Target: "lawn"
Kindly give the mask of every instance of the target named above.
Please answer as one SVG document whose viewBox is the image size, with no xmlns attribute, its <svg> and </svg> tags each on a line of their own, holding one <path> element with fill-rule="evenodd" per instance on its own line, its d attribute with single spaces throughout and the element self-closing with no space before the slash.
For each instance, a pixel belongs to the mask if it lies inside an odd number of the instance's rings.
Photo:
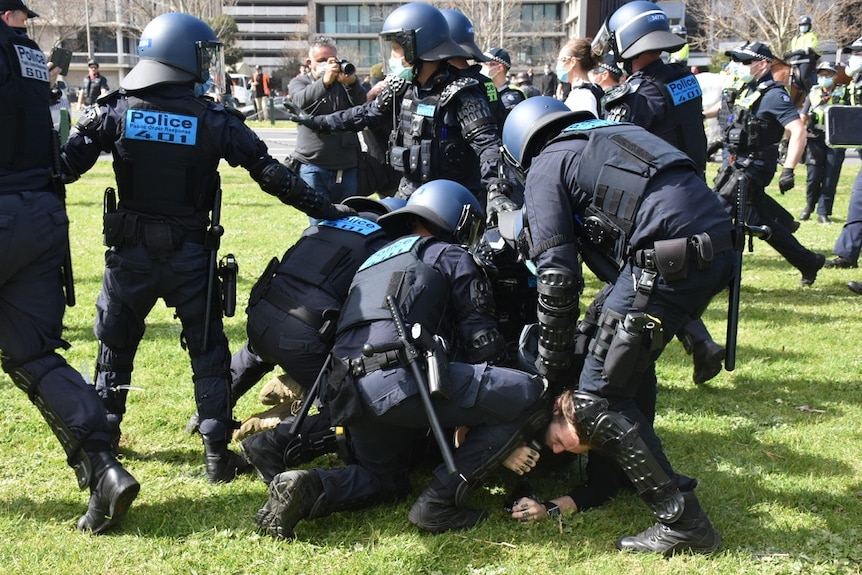
<svg viewBox="0 0 862 575">
<path fill-rule="evenodd" d="M 9 574 L 160 574 L 219 573 L 492 575 L 515 574 L 731 574 L 862 573 L 862 425 L 859 334 L 862 299 L 845 288 L 846 281 L 862 279 L 862 270 L 823 270 L 812 288 L 798 288 L 799 274 L 766 244 L 757 240 L 754 253 L 745 254 L 737 368 L 698 388 L 691 383 L 691 361 L 678 343 L 671 343 L 659 363 L 660 396 L 657 429 L 677 470 L 700 479 L 698 495 L 723 537 L 723 550 L 711 556 L 661 557 L 622 555 L 613 547 L 617 536 L 638 532 L 654 522 L 650 513 L 634 495 L 622 495 L 600 509 L 537 524 L 519 525 L 502 514 L 503 494 L 515 477 L 504 473 L 473 497 L 472 503 L 490 511 L 490 519 L 471 531 L 432 536 L 418 532 L 406 519 L 411 499 L 298 524 L 296 542 L 277 541 L 255 533 L 253 517 L 266 498 L 265 484 L 250 475 L 227 485 L 209 485 L 204 474 L 200 439 L 183 432 L 194 407 L 189 360 L 180 345 L 180 324 L 161 303 L 147 318 L 147 332 L 137 358 L 120 454 L 143 488 L 122 528 L 103 536 L 80 534 L 73 525 L 86 506 L 87 494 L 78 491 L 61 449 L 34 407 L 5 374 L 0 376 L 3 434 L 0 442 L 0 563 Z M 244 171 L 223 166 L 223 253 L 236 253 L 240 268 L 237 314 L 225 322 L 233 350 L 245 340 L 244 311 L 250 288 L 269 259 L 287 249 L 307 223 L 305 216 L 262 192 Z M 109 161 L 103 162 L 68 190 L 78 305 L 66 312 L 68 361 L 87 375 L 92 374 L 97 347 L 91 326 L 104 263 L 101 233 L 102 190 L 111 183 Z M 842 177 L 832 225 L 804 222 L 797 235 L 805 246 L 829 255 L 846 215 L 851 183 L 858 167 L 847 166 Z M 580 465 L 532 477 L 541 498 L 555 497 L 580 478 Z M 704 317 L 717 339 L 723 338 L 727 299 L 722 293 Z M 798 215 L 804 203 L 804 168 L 797 169 L 797 188 L 777 199 Z M 261 409 L 255 389 L 240 401 L 236 413 L 239 418 Z M 414 497 L 427 482 L 427 469 L 413 476 Z M 335 458 L 318 459 L 317 465 L 339 465 Z M 599 287 L 591 280 L 581 303 Z"/>
</svg>

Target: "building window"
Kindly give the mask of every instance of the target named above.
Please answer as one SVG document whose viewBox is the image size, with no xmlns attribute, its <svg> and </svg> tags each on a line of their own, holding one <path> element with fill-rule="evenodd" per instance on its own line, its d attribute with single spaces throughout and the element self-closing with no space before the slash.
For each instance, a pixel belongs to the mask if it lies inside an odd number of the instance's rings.
<svg viewBox="0 0 862 575">
<path fill-rule="evenodd" d="M 560 4 L 523 4 L 521 7 L 521 16 L 517 32 L 548 32 L 557 30 L 561 22 L 560 9 Z"/>
<path fill-rule="evenodd" d="M 382 28 L 383 23 L 388 15 L 396 6 L 331 5 L 318 5 L 317 12 L 318 33 L 325 34 L 378 34 Z"/>
</svg>

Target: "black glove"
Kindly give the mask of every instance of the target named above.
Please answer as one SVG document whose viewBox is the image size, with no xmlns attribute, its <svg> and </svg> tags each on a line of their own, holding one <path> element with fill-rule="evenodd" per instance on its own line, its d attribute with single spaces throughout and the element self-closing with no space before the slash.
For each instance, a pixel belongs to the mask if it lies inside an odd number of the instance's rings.
<svg viewBox="0 0 862 575">
<path fill-rule="evenodd" d="M 330 204 L 330 207 L 325 209 L 325 214 L 319 219 L 328 220 L 336 220 L 352 216 L 357 215 L 357 211 L 342 204 Z"/>
<path fill-rule="evenodd" d="M 500 179 L 495 181 L 489 186 L 488 191 L 486 213 L 486 220 L 489 226 L 497 224 L 497 214 L 506 211 L 514 211 L 519 208 L 509 197 L 512 192 L 512 187 L 509 181 Z"/>
<path fill-rule="evenodd" d="M 783 168 L 778 181 L 779 189 L 782 194 L 791 189 L 795 186 L 794 175 L 793 169 L 784 167 L 786 168 Z"/>
<path fill-rule="evenodd" d="M 388 76 L 383 80 L 385 86 L 375 99 L 376 107 L 382 111 L 389 111 L 392 109 L 395 99 L 406 92 L 407 84 L 407 80 L 399 76 Z"/>
<path fill-rule="evenodd" d="M 287 116 L 288 120 L 304 126 L 318 133 L 328 133 L 328 129 L 325 125 L 321 116 L 313 116 L 307 113 L 299 107 L 289 100 L 285 98 L 283 101 L 283 106 L 288 112 Z"/>
</svg>

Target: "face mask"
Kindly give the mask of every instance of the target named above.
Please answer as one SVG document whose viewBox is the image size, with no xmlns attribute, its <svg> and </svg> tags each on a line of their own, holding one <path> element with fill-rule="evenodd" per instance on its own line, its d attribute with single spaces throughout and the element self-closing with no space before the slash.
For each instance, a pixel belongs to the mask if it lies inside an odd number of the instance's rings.
<svg viewBox="0 0 862 575">
<path fill-rule="evenodd" d="M 315 70 L 315 74 L 318 78 L 324 76 L 330 64 L 326 63 L 321 63 L 316 66 Z"/>
<path fill-rule="evenodd" d="M 568 72 L 562 63 L 558 63 L 555 72 L 560 82 L 568 82 Z"/>
<path fill-rule="evenodd" d="M 397 76 L 406 69 L 403 64 L 403 58 L 397 57 L 393 57 L 388 60 L 388 65 L 390 70 L 393 75 Z"/>
<path fill-rule="evenodd" d="M 481 74 L 487 77 L 492 77 L 492 74 L 490 68 L 484 65 L 482 65 L 480 70 Z"/>
<path fill-rule="evenodd" d="M 744 65 L 740 63 L 736 69 L 736 74 L 743 83 L 747 83 L 751 82 L 754 78 L 751 65 Z"/>
<path fill-rule="evenodd" d="M 818 77 L 818 85 L 822 88 L 827 89 L 833 86 L 835 80 L 831 77 L 824 76 L 822 77 Z"/>
<path fill-rule="evenodd" d="M 806 25 L 803 25 L 799 27 L 799 31 L 803 34 L 808 32 L 810 30 L 810 26 Z"/>
<path fill-rule="evenodd" d="M 845 70 L 848 75 L 854 75 L 862 70 L 862 54 L 854 55 L 850 57 L 847 65 Z"/>
</svg>

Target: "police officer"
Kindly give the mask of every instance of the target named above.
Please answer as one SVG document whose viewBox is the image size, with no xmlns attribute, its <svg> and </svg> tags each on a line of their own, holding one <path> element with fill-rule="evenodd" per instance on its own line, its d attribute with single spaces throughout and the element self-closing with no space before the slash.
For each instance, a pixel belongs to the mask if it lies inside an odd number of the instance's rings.
<svg viewBox="0 0 862 575">
<path fill-rule="evenodd" d="M 390 211 L 391 207 L 405 204 L 404 200 L 390 199 L 379 201 L 363 197 L 353 197 L 344 200 L 343 204 L 357 210 L 360 214 L 336 220 L 323 220 L 303 231 L 298 241 L 286 251 L 280 261 L 274 257 L 253 288 L 249 298 L 247 327 L 248 341 L 231 359 L 232 386 L 231 393 L 233 404 L 275 365 L 279 365 L 291 382 L 290 386 L 301 390 L 298 399 L 312 386 L 332 346 L 338 316 L 354 274 L 361 263 L 390 239 L 376 222 L 378 216 Z M 252 431 L 245 423 L 234 435 L 235 440 Z M 243 444 L 246 455 L 254 464 L 255 458 L 247 444 Z"/>
<path fill-rule="evenodd" d="M 705 553 L 717 550 L 721 539 L 697 501 L 691 480 L 681 481 L 667 459 L 649 417 L 656 400 L 655 363 L 666 343 L 691 316 L 698 317 L 717 293 L 727 286 L 735 268 L 731 220 L 688 156 L 640 127 L 590 118 L 589 114 L 570 111 L 562 102 L 548 98 L 531 98 L 514 109 L 504 127 L 505 157 L 526 174 L 525 215 L 526 241 L 537 270 L 540 369 L 553 381 L 571 365 L 579 314 L 578 299 L 583 285 L 580 258 L 602 279 L 620 269 L 602 309 L 578 383 L 579 436 L 582 442 L 617 462 L 660 522 L 638 535 L 620 538 L 616 546 L 622 550 L 669 553 L 686 550 Z"/>
<path fill-rule="evenodd" d="M 0 359 L 3 369 L 39 410 L 65 451 L 68 465 L 75 470 L 80 489 L 90 487 L 89 510 L 77 522 L 78 529 L 100 533 L 120 523 L 140 490 L 139 484 L 112 455 L 107 422 L 97 394 L 55 349 L 70 347 L 62 338 L 65 303 L 61 271 L 68 248 L 68 219 L 63 202 L 63 190 L 51 180 L 60 176 L 53 161 L 59 145 L 49 110 L 49 85 L 55 81 L 60 68 L 51 66 L 36 43 L 26 35 L 25 20 L 39 16 L 20 0 L 0 0 L 0 108 L 7 129 L 0 141 L 0 212 L 5 223 L 0 233 L 3 247 L 0 259 Z"/>
<path fill-rule="evenodd" d="M 497 96 L 501 106 L 501 120 L 498 125 L 501 131 L 506 117 L 513 107 L 528 97 L 520 87 L 508 82 L 508 76 L 511 65 L 511 58 L 508 52 L 500 47 L 494 47 L 483 54 L 487 59 L 482 65 L 482 73 L 492 79 L 497 91 Z"/>
<path fill-rule="evenodd" d="M 105 214 L 106 266 L 102 291 L 97 300 L 96 334 L 100 341 L 96 383 L 115 436 L 118 441 L 136 349 L 145 331 L 144 320 L 159 297 L 175 310 L 183 325 L 182 340 L 190 355 L 208 478 L 213 482 L 231 481 L 238 472 L 251 469 L 242 457 L 226 449 L 232 427 L 228 343 L 223 330 L 220 305 L 211 305 L 216 311 L 206 318 L 208 284 L 219 285 L 207 272 L 213 245 L 207 227 L 219 185 L 217 168 L 221 158 L 246 168 L 264 191 L 316 218 L 338 218 L 349 208 L 332 206 L 324 196 L 306 186 L 295 173 L 272 158 L 263 144 L 236 113 L 200 96 L 207 92 L 207 85 L 225 76 L 219 67 L 222 47 L 211 28 L 199 19 L 184 13 L 167 13 L 153 19 L 145 28 L 137 49 L 141 60 L 121 82 L 121 90 L 111 93 L 79 121 L 63 151 L 63 159 L 70 181 L 92 167 L 102 151 L 112 151 L 120 203 Z"/>
<path fill-rule="evenodd" d="M 485 205 L 486 196 L 489 219 L 500 211 L 513 209 L 511 182 L 501 176 L 500 142 L 496 117 L 490 108 L 483 88 L 477 80 L 447 62 L 451 57 L 470 57 L 451 37 L 447 20 L 437 8 L 422 2 L 411 2 L 395 9 L 385 20 L 380 36 L 383 55 L 391 75 L 384 80 L 386 86 L 374 100 L 358 107 L 324 116 L 300 116 L 292 119 L 317 131 L 356 131 L 382 125 L 393 126 L 388 153 L 389 163 L 402 177 L 396 196 L 406 198 L 423 183 L 445 176 L 465 186 Z M 407 67 L 412 68 L 411 81 L 398 76 Z"/>
<path fill-rule="evenodd" d="M 753 42 L 727 52 L 733 61 L 734 73 L 739 76 L 744 86 L 734 102 L 732 121 L 723 128 L 724 147 L 730 154 L 732 168 L 747 179 L 747 194 L 750 205 L 749 224 L 770 226 L 772 234 L 766 241 L 802 274 L 800 286 L 811 286 L 825 261 L 824 256 L 807 249 L 793 236 L 781 209 L 764 190 L 774 176 L 779 157 L 778 144 L 786 129 L 790 134 L 788 149 L 778 183 L 781 194 L 795 187 L 794 170 L 804 151 L 806 136 L 805 127 L 784 86 L 773 79 L 770 69 L 774 56 L 768 46 L 760 42 Z M 736 177 L 726 171 L 716 180 L 716 191 L 732 206 L 736 205 Z"/>
<path fill-rule="evenodd" d="M 653 2 L 639 0 L 625 4 L 613 13 L 592 44 L 598 53 L 613 52 L 629 76 L 618 88 L 609 90 L 605 98 L 606 117 L 611 120 L 635 123 L 691 156 L 704 178 L 707 158 L 707 144 L 702 111 L 702 91 L 694 75 L 682 64 L 665 64 L 660 57 L 662 50 L 672 51 L 684 46 L 685 40 L 670 32 L 666 14 Z M 693 379 L 696 384 L 704 383 L 720 373 L 725 353 L 724 348 L 713 340 L 704 323 L 698 318 L 693 318 L 680 331 L 679 335 L 684 347 L 694 360 Z"/>
<path fill-rule="evenodd" d="M 810 50 L 817 50 L 819 42 L 817 34 L 812 31 L 812 18 L 807 15 L 803 15 L 798 20 L 798 34 L 793 37 L 790 47 L 791 51 L 812 49 Z"/>
<path fill-rule="evenodd" d="M 825 106 L 849 104 L 849 91 L 845 85 L 835 85 L 837 70 L 831 63 L 823 61 L 817 67 L 817 84 L 811 88 L 800 113 L 802 121 L 808 127 L 805 160 L 807 172 L 806 185 L 806 207 L 800 215 L 800 220 L 808 220 L 811 214 L 816 209 L 819 223 L 830 223 L 835 194 L 845 154 L 845 148 L 827 146 L 825 139 Z"/>
<path fill-rule="evenodd" d="M 458 474 L 452 476 L 444 463 L 434 470 L 432 481 L 412 506 L 407 518 L 424 531 L 437 532 L 470 528 L 486 517 L 484 511 L 464 507 L 467 494 L 505 461 L 506 456 L 526 435 L 547 424 L 549 415 L 541 397 L 543 386 L 539 377 L 491 365 L 504 355 L 505 342 L 498 332 L 488 280 L 462 245 L 471 246 L 480 234 L 484 215 L 478 201 L 466 188 L 450 180 L 437 179 L 416 189 L 404 207 L 378 219 L 384 228 L 407 234 L 378 251 L 362 265 L 354 278 L 339 321 L 332 359 L 346 358 L 353 377 L 329 379 L 331 390 L 323 396 L 357 408 L 352 412 L 337 409 L 330 399 L 334 422 L 346 420 L 356 462 L 344 468 L 287 471 L 276 476 L 269 485 L 269 500 L 256 516 L 259 530 L 279 538 L 291 538 L 299 520 L 320 517 L 338 510 L 365 506 L 386 496 L 406 494 L 409 489 L 408 465 L 414 436 L 432 425 L 418 386 L 427 384 L 416 380 L 403 351 L 392 350 L 399 337 L 385 298 L 390 295 L 412 334 L 418 330 L 446 341 L 435 366 L 448 373 L 439 398 L 432 399 L 438 422 L 443 428 L 469 427 L 469 432 L 453 457 Z M 521 472 L 531 462 L 521 462 Z"/>
</svg>

